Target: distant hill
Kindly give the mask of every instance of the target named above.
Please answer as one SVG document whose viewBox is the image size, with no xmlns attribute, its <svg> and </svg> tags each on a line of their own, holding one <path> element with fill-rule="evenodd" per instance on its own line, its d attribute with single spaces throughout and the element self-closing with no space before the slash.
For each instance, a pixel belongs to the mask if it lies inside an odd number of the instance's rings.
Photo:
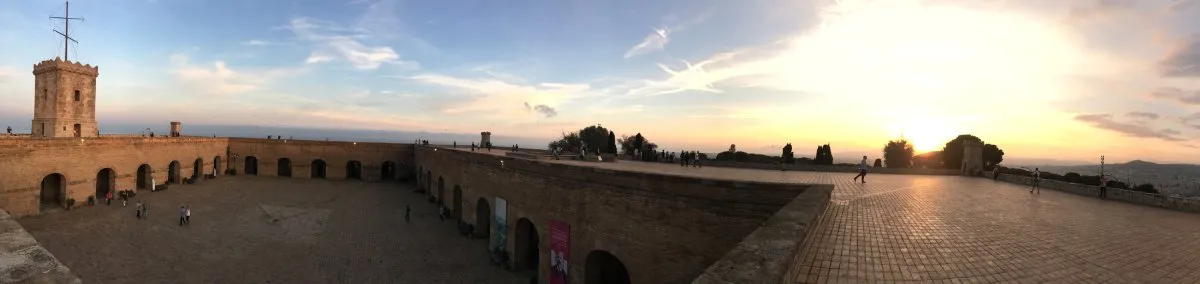
<svg viewBox="0 0 1200 284">
<path fill-rule="evenodd" d="M 1149 183 L 1155 185 L 1163 194 L 1195 197 L 1200 197 L 1200 165 L 1188 164 L 1161 164 L 1139 160 L 1135 160 L 1126 163 L 1105 165 L 1105 172 L 1119 180 L 1135 184 Z M 1039 170 L 1062 174 L 1069 172 L 1092 175 L 1098 174 L 1100 170 L 1100 164 L 1090 165 L 1058 166 L 1038 166 Z"/>
</svg>

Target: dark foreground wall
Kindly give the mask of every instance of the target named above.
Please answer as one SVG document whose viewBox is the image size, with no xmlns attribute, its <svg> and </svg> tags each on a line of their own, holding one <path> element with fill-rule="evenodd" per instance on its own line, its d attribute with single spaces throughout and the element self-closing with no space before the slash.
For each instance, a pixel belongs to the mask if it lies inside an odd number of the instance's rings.
<svg viewBox="0 0 1200 284">
<path fill-rule="evenodd" d="M 175 183 L 182 182 L 183 178 L 197 176 L 203 181 L 205 175 L 215 172 L 219 175 L 225 169 L 227 138 L 178 137 L 174 138 L 118 137 L 92 137 L 88 138 L 64 138 L 44 139 L 22 138 L 0 139 L 0 208 L 17 217 L 36 214 L 42 210 L 65 207 L 68 199 L 74 199 L 77 206 L 84 204 L 89 196 L 103 195 L 103 190 L 137 190 L 139 186 L 138 177 L 145 179 L 143 187 L 148 188 L 150 183 L 165 184 L 173 177 Z"/>
<path fill-rule="evenodd" d="M 415 152 L 421 187 L 427 188 L 454 215 L 477 227 L 503 227 L 506 237 L 504 244 L 514 267 L 522 267 L 524 247 L 530 238 L 520 233 L 531 224 L 539 241 L 537 266 L 539 278 L 545 282 L 549 273 L 549 224 L 553 219 L 570 225 L 569 272 L 571 283 L 587 283 L 585 275 L 600 270 L 599 255 L 613 255 L 627 271 L 633 283 L 689 283 L 809 186 L 803 185 L 710 180 L 639 172 L 616 171 L 545 161 L 528 160 L 418 145 Z M 507 200 L 505 224 L 491 224 L 497 198 Z"/>
</svg>

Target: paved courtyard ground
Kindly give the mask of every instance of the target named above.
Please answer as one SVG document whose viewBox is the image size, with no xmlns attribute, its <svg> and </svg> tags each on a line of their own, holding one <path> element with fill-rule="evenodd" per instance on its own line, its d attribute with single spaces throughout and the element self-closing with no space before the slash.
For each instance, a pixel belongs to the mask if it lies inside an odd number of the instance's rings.
<svg viewBox="0 0 1200 284">
<path fill-rule="evenodd" d="M 683 167 L 673 164 L 632 162 L 603 163 L 560 160 L 552 162 L 622 170 L 649 171 L 669 174 L 727 179 L 778 182 L 834 184 L 835 189 L 823 222 L 817 229 L 814 242 L 799 265 L 802 273 L 793 283 L 1200 283 L 1200 215 L 1081 196 L 1050 190 L 1031 195 L 1028 187 L 984 179 L 953 176 L 892 175 L 870 174 L 866 184 L 852 182 L 854 173 L 789 172 L 711 167 Z"/>
<path fill-rule="evenodd" d="M 151 205 L 149 220 L 135 219 L 133 202 L 124 208 L 117 202 L 110 206 L 100 205 L 17 220 L 40 242 L 87 283 L 528 283 L 526 279 L 490 265 L 486 252 L 486 240 L 472 240 L 458 235 L 453 221 L 439 221 L 435 207 L 409 187 L 402 184 L 238 176 L 208 180 L 196 185 L 174 185 L 167 191 L 141 193 L 137 197 Z M 178 211 L 181 204 L 191 204 L 192 224 L 183 228 L 178 225 Z M 412 224 L 404 221 L 405 205 L 412 206 Z"/>
</svg>

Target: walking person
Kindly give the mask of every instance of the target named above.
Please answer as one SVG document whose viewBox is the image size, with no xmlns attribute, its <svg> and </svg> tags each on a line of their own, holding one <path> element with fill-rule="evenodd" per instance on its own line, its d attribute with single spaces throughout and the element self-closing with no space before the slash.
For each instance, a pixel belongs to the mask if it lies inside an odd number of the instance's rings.
<svg viewBox="0 0 1200 284">
<path fill-rule="evenodd" d="M 993 180 L 998 180 L 998 177 L 1000 173 L 1000 166 L 998 165 L 994 165 L 993 168 Z"/>
<path fill-rule="evenodd" d="M 190 225 L 190 214 L 191 216 L 190 206 L 185 208 L 185 215 L 184 222 L 186 225 Z"/>
<path fill-rule="evenodd" d="M 180 207 L 179 226 L 181 226 L 185 225 L 185 223 L 187 215 L 187 211 L 185 207 L 183 206 Z"/>
<path fill-rule="evenodd" d="M 138 220 L 139 218 L 139 220 L 143 219 L 143 204 L 139 201 L 138 200 L 135 204 L 135 208 L 136 212 L 135 214 Z"/>
<path fill-rule="evenodd" d="M 1106 199 L 1107 195 L 1107 183 L 1109 182 L 1109 178 L 1107 174 L 1102 174 L 1101 178 L 1100 179 L 1100 184 L 1099 197 L 1102 199 Z"/>
<path fill-rule="evenodd" d="M 411 206 L 406 205 L 406 209 L 405 216 L 406 223 L 410 223 Z"/>
<path fill-rule="evenodd" d="M 859 166 L 859 174 L 854 177 L 853 181 L 858 181 L 861 176 L 862 182 L 862 183 L 866 183 L 865 181 L 865 177 L 867 173 L 868 164 L 867 163 L 867 156 L 863 156 Z"/>
<path fill-rule="evenodd" d="M 148 203 L 144 202 L 142 202 L 142 214 L 141 214 L 143 218 L 147 218 L 148 220 Z"/>
<path fill-rule="evenodd" d="M 111 191 L 107 193 L 106 193 L 105 197 L 106 201 L 106 206 L 111 205 L 111 200 L 113 199 L 113 195 Z"/>
<path fill-rule="evenodd" d="M 1036 169 L 1032 172 L 1031 183 L 1031 188 L 1030 193 L 1032 194 L 1036 190 L 1038 195 L 1039 193 L 1040 195 L 1040 171 L 1038 168 L 1034 168 Z"/>
</svg>

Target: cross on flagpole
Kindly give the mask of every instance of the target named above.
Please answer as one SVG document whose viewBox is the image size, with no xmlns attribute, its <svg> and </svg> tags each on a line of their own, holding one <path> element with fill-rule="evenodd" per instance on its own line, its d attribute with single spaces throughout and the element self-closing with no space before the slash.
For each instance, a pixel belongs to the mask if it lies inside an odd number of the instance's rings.
<svg viewBox="0 0 1200 284">
<path fill-rule="evenodd" d="M 72 41 L 78 43 L 78 41 L 74 39 L 69 36 L 69 20 L 83 20 L 83 18 L 73 18 L 69 17 L 69 0 L 65 1 L 66 5 L 65 17 L 57 17 L 51 16 L 50 19 L 61 19 L 65 22 L 64 32 L 54 31 L 64 37 L 64 51 L 63 60 L 68 60 L 68 54 L 69 42 L 67 41 Z"/>
</svg>

